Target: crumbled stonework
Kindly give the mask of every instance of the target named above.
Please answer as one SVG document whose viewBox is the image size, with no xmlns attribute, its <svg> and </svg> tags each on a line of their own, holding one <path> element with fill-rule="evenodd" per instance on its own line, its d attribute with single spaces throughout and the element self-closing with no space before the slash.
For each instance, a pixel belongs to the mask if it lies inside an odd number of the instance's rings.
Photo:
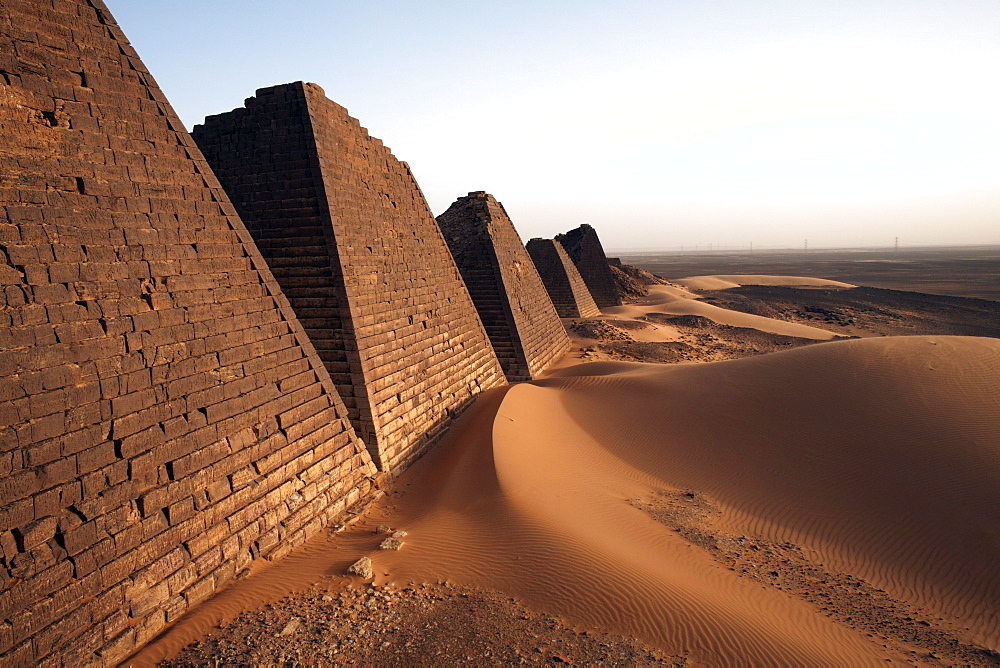
<svg viewBox="0 0 1000 668">
<path fill-rule="evenodd" d="M 564 234 L 556 235 L 556 241 L 562 245 L 579 271 L 598 307 L 620 306 L 622 301 L 616 285 L 606 256 L 596 230 L 588 224 L 584 224 Z"/>
</svg>

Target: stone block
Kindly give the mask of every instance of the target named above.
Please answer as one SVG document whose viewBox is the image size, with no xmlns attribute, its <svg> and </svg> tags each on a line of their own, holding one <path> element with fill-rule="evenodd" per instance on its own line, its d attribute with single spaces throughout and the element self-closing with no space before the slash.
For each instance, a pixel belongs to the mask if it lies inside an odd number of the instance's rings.
<svg viewBox="0 0 1000 668">
<path fill-rule="evenodd" d="M 57 517 L 48 517 L 40 520 L 31 522 L 25 526 L 14 529 L 14 535 L 17 540 L 17 547 L 19 552 L 26 552 L 42 544 L 52 538 L 55 534 L 58 522 Z"/>
</svg>

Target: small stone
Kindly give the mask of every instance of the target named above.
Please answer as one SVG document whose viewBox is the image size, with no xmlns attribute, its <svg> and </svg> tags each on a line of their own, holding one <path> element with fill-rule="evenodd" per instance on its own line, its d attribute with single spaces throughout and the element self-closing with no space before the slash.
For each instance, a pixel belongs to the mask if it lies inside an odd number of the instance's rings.
<svg viewBox="0 0 1000 668">
<path fill-rule="evenodd" d="M 323 595 L 321 600 L 325 602 L 330 602 L 334 600 L 333 596 L 327 595 Z"/>
<path fill-rule="evenodd" d="M 379 546 L 379 550 L 399 550 L 403 544 L 403 541 L 392 537 L 384 539 Z"/>
<path fill-rule="evenodd" d="M 284 636 L 291 635 L 298 632 L 302 626 L 301 621 L 297 618 L 292 618 L 285 626 L 279 635 Z"/>
<path fill-rule="evenodd" d="M 401 530 L 393 532 L 392 534 L 392 538 L 396 538 L 398 539 L 406 537 L 408 535 L 406 531 Z"/>
<path fill-rule="evenodd" d="M 386 533 L 392 530 L 391 529 L 390 527 L 386 525 L 378 525 L 376 528 L 375 532 L 378 533 Z"/>
<path fill-rule="evenodd" d="M 347 574 L 357 575 L 365 579 L 372 578 L 374 575 L 372 563 L 369 557 L 362 557 L 347 569 Z"/>
</svg>

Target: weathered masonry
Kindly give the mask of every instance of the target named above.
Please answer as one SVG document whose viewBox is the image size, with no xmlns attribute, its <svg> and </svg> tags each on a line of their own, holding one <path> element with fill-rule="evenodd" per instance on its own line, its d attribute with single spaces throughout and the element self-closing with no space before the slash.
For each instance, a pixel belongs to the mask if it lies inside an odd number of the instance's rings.
<svg viewBox="0 0 1000 668">
<path fill-rule="evenodd" d="M 505 381 L 485 331 L 435 221 L 410 170 L 314 84 L 298 82 L 260 90 L 239 109 L 207 118 L 193 133 L 289 299 L 344 398 L 357 431 L 382 469 L 397 470 L 420 454 L 454 414 L 465 407 L 476 393 Z"/>
<path fill-rule="evenodd" d="M 239 575 L 256 556 L 278 557 L 373 492 L 374 465 L 350 425 L 332 381 L 203 157 L 101 0 L 4 0 L 0 7 L 0 581 L 0 666 L 116 664 L 187 610 Z"/>
<path fill-rule="evenodd" d="M 585 282 L 597 306 L 602 308 L 621 305 L 621 298 L 619 294 L 603 248 L 595 230 L 589 224 L 582 224 L 578 228 L 556 236 L 556 241 L 560 242 L 576 266 Z"/>
<path fill-rule="evenodd" d="M 559 316 L 564 318 L 591 317 L 599 317 L 601 313 L 580 274 L 560 243 L 552 239 L 533 238 L 527 243 L 526 248 L 535 266 Z"/>
<path fill-rule="evenodd" d="M 503 206 L 492 196 L 484 192 L 473 192 L 453 203 L 437 220 L 486 329 L 508 381 L 531 380 L 570 348 L 569 338 L 533 264 Z"/>
</svg>

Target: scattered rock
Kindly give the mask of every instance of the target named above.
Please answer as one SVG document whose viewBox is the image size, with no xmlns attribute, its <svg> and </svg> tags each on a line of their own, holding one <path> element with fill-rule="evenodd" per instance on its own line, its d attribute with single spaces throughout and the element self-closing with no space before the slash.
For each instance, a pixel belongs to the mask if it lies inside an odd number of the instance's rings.
<svg viewBox="0 0 1000 668">
<path fill-rule="evenodd" d="M 626 272 L 619 266 L 609 265 L 613 279 L 619 295 L 626 298 L 635 298 L 645 296 L 649 294 L 649 290 L 640 280 Z"/>
<path fill-rule="evenodd" d="M 399 550 L 403 544 L 403 541 L 399 540 L 400 539 L 390 537 L 383 540 L 379 546 L 379 549 L 384 550 Z"/>
<path fill-rule="evenodd" d="M 282 630 L 279 635 L 286 636 L 294 634 L 298 632 L 302 627 L 301 621 L 298 618 L 294 617 L 289 620 Z"/>
<path fill-rule="evenodd" d="M 384 525 L 378 525 L 375 530 L 375 533 L 387 533 L 391 531 L 391 528 L 387 525 L 382 524 Z"/>
<path fill-rule="evenodd" d="M 409 534 L 405 531 L 401 530 L 393 532 L 392 534 L 392 538 L 398 538 L 400 539 L 405 537 Z"/>
<path fill-rule="evenodd" d="M 584 320 L 580 321 L 575 321 L 567 328 L 572 332 L 581 337 L 603 341 L 632 341 L 633 337 L 619 327 L 602 320 Z"/>
<path fill-rule="evenodd" d="M 362 557 L 350 566 L 347 570 L 347 574 L 357 575 L 365 579 L 372 578 L 374 575 L 372 563 L 369 557 Z"/>
<path fill-rule="evenodd" d="M 244 613 L 225 629 L 218 629 L 165 664 L 177 668 L 208 665 L 314 666 L 347 665 L 508 665 L 545 662 L 554 654 L 570 665 L 646 665 L 665 660 L 666 665 L 683 664 L 684 657 L 648 656 L 655 651 L 632 640 L 592 630 L 586 637 L 552 617 L 529 612 L 509 596 L 499 592 L 462 587 L 421 584 L 398 589 L 389 583 L 376 587 L 362 587 L 337 581 L 307 592 L 292 595 L 262 609 Z M 290 618 L 300 619 L 303 627 L 288 636 L 280 634 Z M 322 602 L 322 595 L 330 584 L 344 588 L 332 596 L 336 602 Z M 530 654 L 532 647 L 545 647 L 545 654 Z"/>
</svg>

